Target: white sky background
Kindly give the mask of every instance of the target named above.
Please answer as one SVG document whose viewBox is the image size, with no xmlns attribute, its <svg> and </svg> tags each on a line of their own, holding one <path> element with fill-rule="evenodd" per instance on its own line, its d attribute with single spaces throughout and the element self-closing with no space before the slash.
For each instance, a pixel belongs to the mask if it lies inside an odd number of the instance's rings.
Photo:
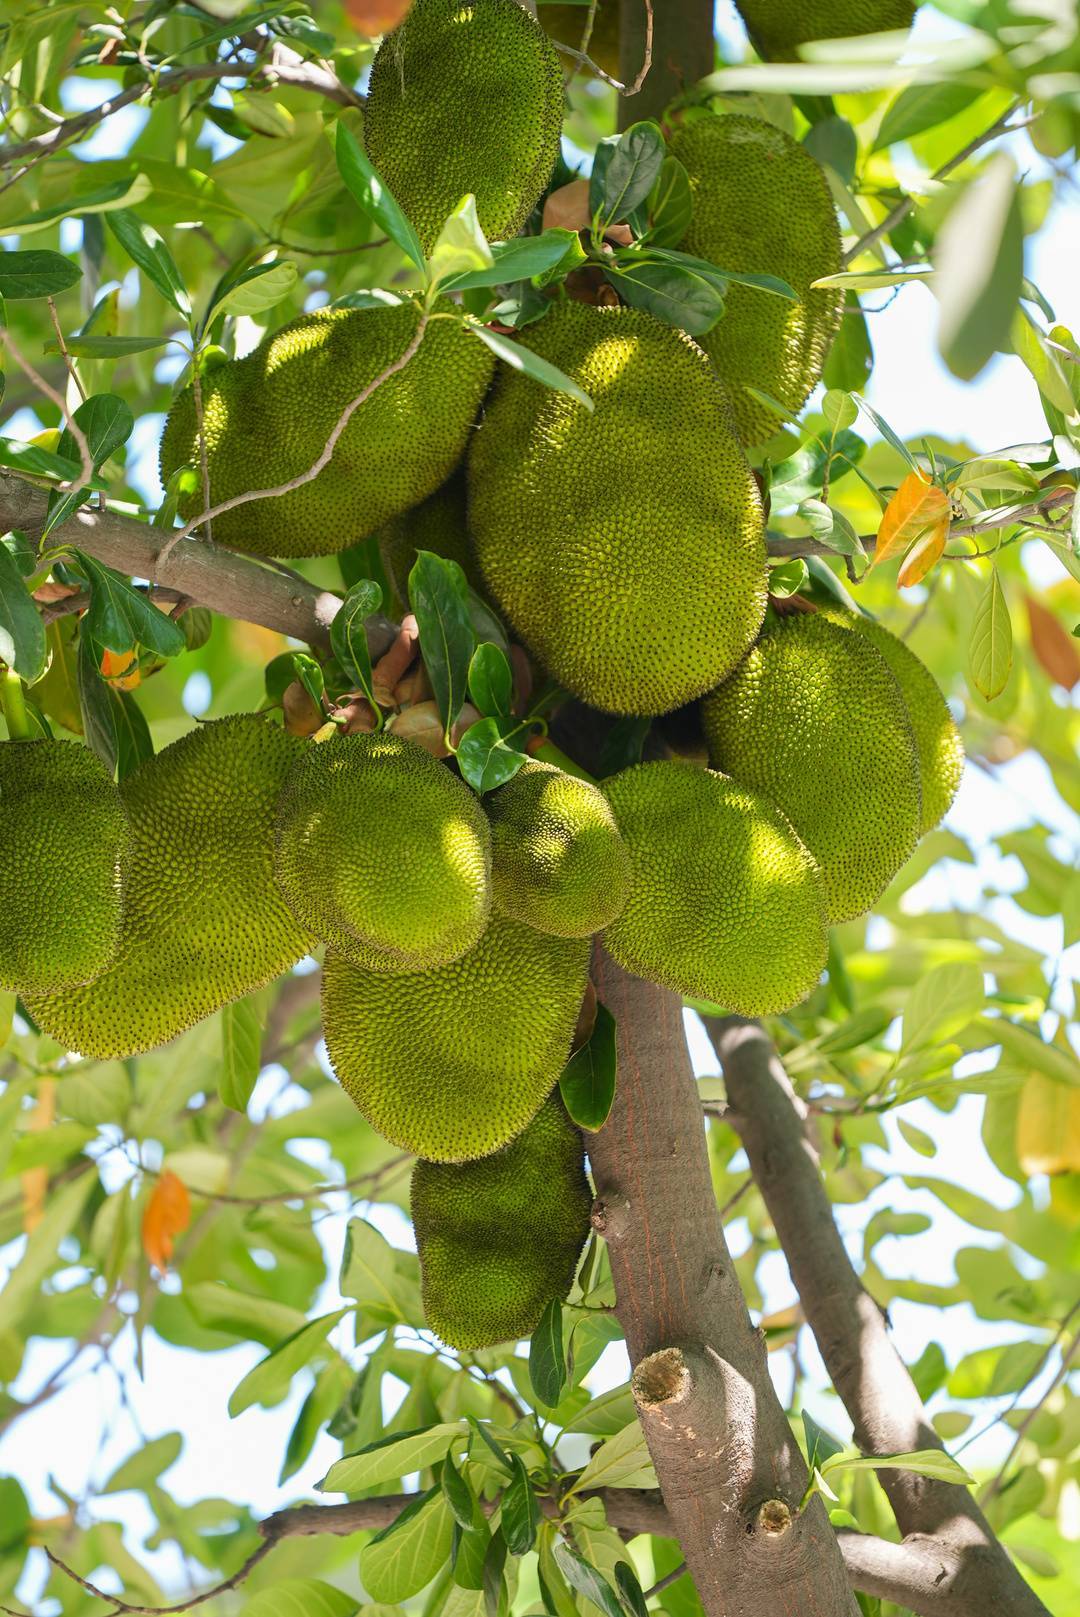
<svg viewBox="0 0 1080 1617">
<path fill-rule="evenodd" d="M 309 1492 L 340 1451 L 325 1435 L 299 1474 L 282 1490 L 275 1484 L 288 1433 L 309 1387 L 306 1376 L 297 1376 L 291 1397 L 275 1410 L 252 1409 L 233 1422 L 225 1409 L 230 1392 L 265 1350 L 252 1344 L 209 1355 L 175 1349 L 146 1333 L 144 1382 L 133 1373 L 129 1340 L 112 1355 L 115 1368 L 128 1371 L 129 1406 L 147 1437 L 180 1429 L 185 1449 L 166 1481 L 178 1501 L 224 1495 L 264 1514 Z M 1018 360 L 999 356 L 972 384 L 961 384 L 945 370 L 935 350 L 933 298 L 925 288 L 907 288 L 870 320 L 877 361 L 868 397 L 902 437 L 924 432 L 964 438 L 981 451 L 1046 437 L 1035 386 Z M 37 1515 L 49 1516 L 63 1507 L 48 1485 L 51 1474 L 75 1497 L 83 1497 L 89 1471 L 99 1483 L 142 1441 L 120 1400 L 116 1375 L 89 1349 L 76 1370 L 95 1370 L 22 1419 L 0 1441 L 0 1472 L 19 1478 Z M 916 888 L 915 899 L 930 909 L 971 901 L 986 883 L 1017 889 L 1024 880 L 1017 860 L 1000 858 L 991 839 L 1037 819 L 1055 828 L 1065 858 L 1080 858 L 1080 823 L 1058 796 L 1042 761 L 1023 756 L 990 778 L 970 768 L 948 824 L 974 846 L 976 868 L 951 865 Z M 996 1245 L 998 1239 L 960 1222 L 927 1193 L 909 1193 L 894 1181 L 860 1206 L 836 1209 L 853 1257 L 860 1258 L 862 1228 L 879 1205 L 930 1213 L 934 1228 L 924 1236 L 884 1239 L 875 1250 L 885 1271 L 943 1283 L 953 1279 L 953 1254 L 960 1245 Z M 940 1144 L 935 1170 L 1004 1206 L 1016 1201 L 1017 1188 L 994 1170 L 978 1136 L 982 1102 L 972 1095 L 945 1116 L 923 1101 L 904 1109 L 904 1117 L 929 1129 Z M 1027 269 L 1066 326 L 1080 327 L 1080 189 L 1063 196 L 1044 231 L 1028 241 Z M 967 1305 L 940 1312 L 900 1302 L 891 1311 L 895 1341 L 910 1363 L 932 1337 L 942 1342 L 950 1365 L 977 1347 L 1017 1338 L 1018 1327 L 979 1322 Z M 1032 918 L 1007 899 L 994 901 L 991 913 L 1016 937 L 1054 957 L 1061 949 L 1061 923 Z M 802 1354 L 817 1389 L 807 1400 L 815 1415 L 843 1435 L 850 1431 L 807 1333 Z M 70 1351 L 70 1343 L 34 1342 L 14 1392 L 29 1398 Z M 151 1525 L 149 1510 L 138 1495 L 107 1498 L 92 1513 L 129 1523 L 133 1549 Z M 141 114 L 130 109 L 80 149 L 86 156 L 108 156 L 127 143 Z M 317 1310 L 333 1307 L 347 1209 L 320 1224 L 332 1278 Z M 762 1269 L 768 1313 L 795 1300 L 784 1259 L 777 1253 Z M 887 1157 L 872 1149 L 871 1166 L 922 1174 L 929 1165 L 906 1146 L 887 1119 L 892 1147 Z M 136 440 L 141 462 L 135 482 L 155 497 L 156 417 Z M 588 1380 L 595 1392 L 626 1378 L 622 1345 L 610 1348 Z M 1000 1427 L 963 1453 L 968 1466 L 993 1465 L 1004 1453 L 1005 1435 Z M 395 1209 L 375 1208 L 369 1215 L 396 1245 L 411 1244 L 411 1227 Z M 712 1073 L 716 1064 L 699 1023 L 688 1013 L 692 1052 L 699 1072 Z M 1024 550 L 1037 583 L 1052 581 L 1059 569 L 1044 547 L 1030 545 Z M 719 0 L 719 36 L 738 53 L 741 34 L 728 1 Z M 282 1073 L 269 1070 L 255 1091 L 253 1116 L 280 1090 Z M 925 8 L 916 24 L 923 37 L 956 30 L 948 20 Z M 1041 173 L 1045 166 L 1022 135 L 1012 143 L 1019 162 Z M 176 1554 L 168 1550 L 148 1559 L 161 1577 L 177 1574 Z M 1059 978 L 1066 988 L 1080 967 L 1080 947 L 1060 961 Z M 116 1152 L 102 1168 L 111 1189 L 123 1179 Z M 790 1390 L 786 1355 L 773 1356 L 781 1393 Z M 736 1253 L 746 1244 L 745 1225 L 736 1219 L 728 1231 Z M 360 1367 L 345 1324 L 334 1334 L 338 1345 Z M 275 1111 L 302 1103 L 295 1088 L 276 1101 Z M 16 1262 L 21 1242 L 0 1251 L 0 1265 Z M 83 86 L 94 103 L 109 91 L 102 82 Z M 12 422 L 8 431 L 36 431 L 29 418 Z M 1007 1402 L 986 1403 L 980 1425 Z M 26 1581 L 27 1599 L 37 1588 L 38 1567 Z M 314 1145 L 311 1160 L 325 1161 Z"/>
</svg>

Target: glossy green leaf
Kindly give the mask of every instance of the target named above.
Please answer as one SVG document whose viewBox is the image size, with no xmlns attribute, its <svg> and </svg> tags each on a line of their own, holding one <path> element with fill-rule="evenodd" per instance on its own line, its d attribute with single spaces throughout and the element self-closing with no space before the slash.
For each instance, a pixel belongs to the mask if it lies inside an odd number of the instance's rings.
<svg viewBox="0 0 1080 1617">
<path fill-rule="evenodd" d="M 560 1076 L 559 1085 L 563 1102 L 572 1120 L 581 1128 L 594 1132 L 601 1128 L 609 1115 L 615 1092 L 617 1075 L 616 1022 L 610 1011 L 598 1002 L 593 1030 L 585 1044 L 571 1056 Z"/>
<path fill-rule="evenodd" d="M 364 213 L 369 216 L 421 271 L 426 269 L 424 256 L 417 233 L 387 188 L 361 146 L 344 123 L 338 122 L 335 139 L 335 152 L 338 169 L 346 186 Z"/>
<path fill-rule="evenodd" d="M 341 607 L 332 620 L 330 629 L 331 647 L 347 679 L 367 696 L 374 706 L 371 657 L 365 624 L 367 618 L 378 612 L 382 604 L 382 589 L 374 580 L 360 579 L 348 590 Z"/>
<path fill-rule="evenodd" d="M 251 999 L 243 999 L 224 1007 L 221 1013 L 221 1064 L 218 1080 L 218 1092 L 223 1104 L 236 1112 L 245 1113 L 260 1070 L 262 1029 L 259 1013 Z"/>
<path fill-rule="evenodd" d="M 999 697 L 1007 685 L 1012 664 L 1012 628 L 1007 603 L 996 565 L 992 565 L 973 617 L 968 650 L 968 658 L 972 678 L 977 689 L 988 701 Z"/>
<path fill-rule="evenodd" d="M 47 651 L 46 632 L 41 616 L 10 550 L 0 542 L 0 660 L 31 684 L 44 672 Z"/>
<path fill-rule="evenodd" d="M 56 252 L 40 250 L 7 250 L 0 253 L 0 297 L 11 301 L 28 300 L 55 296 L 76 284 L 82 278 L 82 270 L 68 258 Z"/>
<path fill-rule="evenodd" d="M 631 125 L 622 135 L 599 142 L 595 156 L 589 194 L 590 214 L 600 216 L 601 229 L 624 219 L 649 196 L 660 174 L 666 152 L 663 135 L 658 124 L 650 119 Z"/>
<path fill-rule="evenodd" d="M 492 264 L 455 275 L 444 281 L 443 290 L 449 292 L 506 285 L 540 276 L 556 268 L 571 254 L 578 239 L 577 232 L 559 228 L 547 230 L 537 236 L 524 236 L 510 242 L 494 244 L 491 248 Z"/>
<path fill-rule="evenodd" d="M 527 1553 L 534 1547 L 540 1516 L 538 1503 L 523 1462 L 518 1454 L 511 1453 L 511 1478 L 503 1493 L 500 1522 L 501 1530 L 510 1554 L 519 1557 Z"/>
<path fill-rule="evenodd" d="M 154 605 L 145 592 L 138 591 L 121 575 L 82 551 L 73 551 L 79 567 L 86 574 L 90 588 L 90 602 L 85 622 L 90 634 L 98 646 L 117 652 L 124 652 L 139 644 L 163 657 L 177 656 L 186 649 L 186 640 L 180 625 Z"/>
<path fill-rule="evenodd" d="M 432 1490 L 369 1543 L 361 1555 L 361 1578 L 367 1593 L 377 1601 L 396 1604 L 416 1594 L 428 1584 L 448 1559 L 453 1531 L 453 1518 L 445 1500 L 437 1489 Z"/>
<path fill-rule="evenodd" d="M 475 791 L 482 794 L 492 790 L 512 779 L 526 760 L 525 746 L 529 732 L 528 726 L 517 717 L 485 717 L 471 725 L 458 743 L 457 760 L 462 776 Z"/>
<path fill-rule="evenodd" d="M 556 1297 L 548 1302 L 530 1340 L 529 1357 L 529 1374 L 533 1389 L 541 1404 L 553 1409 L 558 1404 L 566 1383 L 566 1363 L 563 1337 L 561 1301 Z"/>
<path fill-rule="evenodd" d="M 627 253 L 605 267 L 605 276 L 624 301 L 653 315 L 663 322 L 696 336 L 709 331 L 724 314 L 724 296 L 717 283 L 704 277 L 694 269 L 673 264 L 651 261 L 642 254 Z"/>
<path fill-rule="evenodd" d="M 458 205 L 445 222 L 428 259 L 428 272 L 432 283 L 436 285 L 479 271 L 492 270 L 495 261 L 490 247 L 479 224 L 474 195 L 468 194 Z"/>
<path fill-rule="evenodd" d="M 513 696 L 513 675 L 508 658 L 500 647 L 490 642 L 482 642 L 477 647 L 470 662 L 468 677 L 468 689 L 471 702 L 485 715 L 505 718 L 510 716 Z"/>
<path fill-rule="evenodd" d="M 621 1605 L 618 1598 L 607 1579 L 572 1550 L 563 1540 L 559 1539 L 554 1544 L 552 1553 L 555 1563 L 571 1588 L 604 1613 L 604 1617 L 623 1617 Z"/>
<path fill-rule="evenodd" d="M 525 346 L 477 322 L 469 321 L 466 328 L 493 351 L 502 362 L 519 371 L 551 390 L 566 393 L 591 412 L 594 407 L 592 399 L 567 375 Z"/>
<path fill-rule="evenodd" d="M 117 209 L 105 214 L 106 224 L 127 254 L 161 295 L 186 319 L 191 316 L 191 301 L 183 278 L 165 241 L 153 227 L 129 209 Z"/>
<path fill-rule="evenodd" d="M 421 653 L 431 684 L 447 739 L 466 699 L 470 663 L 477 643 L 469 612 L 465 576 L 459 564 L 420 549 L 408 579 L 409 604 L 417 620 Z"/>
<path fill-rule="evenodd" d="M 318 1486 L 320 1491 L 355 1494 L 365 1489 L 421 1470 L 444 1458 L 454 1441 L 466 1430 L 460 1421 L 440 1423 L 418 1430 L 390 1434 L 371 1443 L 336 1462 Z"/>
</svg>

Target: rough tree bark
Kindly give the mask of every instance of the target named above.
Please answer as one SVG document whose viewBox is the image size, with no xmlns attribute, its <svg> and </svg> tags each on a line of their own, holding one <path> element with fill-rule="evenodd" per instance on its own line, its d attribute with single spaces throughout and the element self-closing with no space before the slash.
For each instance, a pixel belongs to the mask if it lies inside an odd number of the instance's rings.
<svg viewBox="0 0 1080 1617">
<path fill-rule="evenodd" d="M 864 1453 L 881 1455 L 942 1447 L 907 1369 L 889 1337 L 884 1314 L 863 1287 L 844 1248 L 820 1172 L 816 1151 L 806 1128 L 807 1115 L 767 1034 L 758 1024 L 732 1017 L 705 1021 L 724 1074 L 728 1096 L 753 1175 L 770 1214 L 806 1316 L 834 1386 L 853 1422 L 855 1443 Z M 934 1609 L 949 1617 L 974 1617 L 991 1610 L 999 1617 L 1047 1617 L 1046 1608 L 1022 1578 L 966 1487 L 906 1472 L 886 1470 L 878 1473 L 907 1546 L 923 1553 Z M 861 1580 L 859 1586 L 891 1597 L 888 1572 L 875 1551 L 877 1584 Z M 859 1545 L 846 1546 L 849 1563 L 858 1561 Z"/>
<path fill-rule="evenodd" d="M 606 1125 L 588 1144 L 598 1194 L 592 1222 L 607 1242 L 616 1289 L 617 1311 L 633 1368 L 632 1390 L 668 1510 L 708 1617 L 849 1617 L 856 1611 L 836 1538 L 819 1496 L 800 1512 L 807 1470 L 770 1379 L 763 1337 L 751 1323 L 726 1243 L 712 1185 L 702 1114 L 687 1050 L 679 996 L 623 972 L 598 945 L 593 969 L 597 992 L 617 1022 L 619 1073 L 615 1102 Z"/>
<path fill-rule="evenodd" d="M 698 0 L 654 0 L 652 67 L 639 94 L 618 100 L 618 125 L 621 130 L 640 120 L 659 117 L 675 96 L 713 70 L 715 56 L 712 4 Z M 633 84 L 644 61 L 647 13 L 643 0 L 620 0 L 620 79 L 627 84 Z"/>
</svg>

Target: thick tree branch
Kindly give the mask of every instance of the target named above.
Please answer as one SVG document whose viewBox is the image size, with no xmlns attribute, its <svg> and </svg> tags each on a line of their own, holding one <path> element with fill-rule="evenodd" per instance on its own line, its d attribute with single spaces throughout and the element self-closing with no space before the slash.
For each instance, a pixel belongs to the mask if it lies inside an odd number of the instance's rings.
<svg viewBox="0 0 1080 1617">
<path fill-rule="evenodd" d="M 713 1191 L 700 1106 L 686 1047 L 681 1001 L 675 994 L 626 974 L 598 947 L 593 969 L 598 995 L 616 1017 L 620 1081 L 609 1121 L 587 1142 L 598 1194 L 592 1222 L 607 1241 L 621 1324 L 634 1370 L 632 1389 L 672 1523 L 708 1617 L 775 1617 L 782 1612 L 849 1617 L 855 1610 L 836 1539 L 818 1495 L 799 1511 L 808 1473 L 770 1379 L 763 1337 L 753 1328 L 727 1247 Z"/>
<path fill-rule="evenodd" d="M 171 532 L 131 518 L 85 506 L 49 534 L 49 546 L 74 546 L 121 572 L 162 585 L 221 614 L 262 625 L 324 650 L 329 646 L 329 626 L 341 604 L 339 596 L 260 563 L 257 559 L 200 541 L 186 540 L 177 543 L 163 564 L 157 559 Z M 0 533 L 17 529 L 39 533 L 46 508 L 45 492 L 17 477 L 0 470 Z M 390 647 L 398 628 L 382 615 L 374 615 L 366 624 L 372 656 L 377 659 Z"/>
<path fill-rule="evenodd" d="M 865 1454 L 884 1455 L 943 1446 L 927 1416 L 910 1375 L 890 1339 L 883 1311 L 864 1289 L 844 1248 L 821 1175 L 805 1108 L 797 1096 L 767 1035 L 758 1024 L 733 1017 L 705 1020 L 724 1073 L 727 1092 L 750 1165 L 773 1222 L 803 1308 L 836 1391 L 853 1421 L 855 1443 Z M 937 1587 L 947 1582 L 955 1604 L 934 1607 L 954 1617 L 978 1617 L 990 1610 L 998 1617 L 1047 1617 L 1046 1608 L 1021 1577 L 966 1487 L 906 1472 L 886 1470 L 878 1473 L 907 1544 L 913 1534 L 946 1570 Z"/>
</svg>

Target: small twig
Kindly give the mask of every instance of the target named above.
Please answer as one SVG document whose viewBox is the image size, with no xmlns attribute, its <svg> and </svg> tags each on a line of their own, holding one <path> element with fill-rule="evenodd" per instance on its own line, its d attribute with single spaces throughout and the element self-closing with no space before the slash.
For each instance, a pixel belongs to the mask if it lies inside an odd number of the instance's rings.
<svg viewBox="0 0 1080 1617">
<path fill-rule="evenodd" d="M 1067 1350 L 1063 1352 L 1060 1366 L 1043 1394 L 1026 1414 L 1016 1432 L 1014 1440 L 1000 1468 L 980 1497 L 980 1504 L 984 1509 L 1001 1490 L 1012 1462 L 1032 1425 L 1051 1394 L 1065 1379 L 1069 1372 L 1072 1361 L 1080 1351 L 1080 1330 L 1074 1336 Z"/>
<path fill-rule="evenodd" d="M 79 451 L 81 463 L 80 476 L 76 482 L 57 483 L 58 488 L 64 491 L 83 487 L 91 481 L 94 475 L 93 460 L 86 437 L 82 429 L 69 413 L 64 398 L 25 358 L 14 341 L 10 328 L 3 328 L 3 339 L 12 357 L 22 372 L 44 396 L 58 408 Z"/>
<path fill-rule="evenodd" d="M 213 1191 L 194 1185 L 186 1186 L 192 1196 L 211 1202 L 248 1206 L 313 1200 L 325 1195 L 339 1193 L 364 1187 L 373 1191 L 414 1160 L 412 1153 L 404 1153 L 386 1161 L 377 1169 L 353 1176 L 339 1183 L 322 1183 L 305 1190 L 296 1189 L 258 1195 L 245 1196 Z M 159 1177 L 161 1171 L 137 1163 L 140 1172 L 149 1177 Z"/>
<path fill-rule="evenodd" d="M 85 402 L 86 392 L 65 342 L 57 312 L 54 298 L 50 296 L 47 301 L 51 319 L 57 339 L 60 351 L 71 380 L 79 394 L 82 401 Z"/>
<path fill-rule="evenodd" d="M 721 1219 L 725 1218 L 729 1212 L 733 1210 L 752 1187 L 754 1183 L 753 1176 L 748 1176 L 734 1193 L 719 1210 Z"/>
<path fill-rule="evenodd" d="M 157 1617 L 186 1611 L 238 1586 L 274 1546 L 274 1540 L 268 1538 L 259 1544 L 235 1573 L 215 1586 L 200 1591 L 184 1601 L 164 1606 L 132 1604 L 102 1590 L 75 1571 L 46 1546 L 45 1552 L 50 1562 L 88 1593 L 108 1604 L 112 1613 L 141 1614 L 141 1617 Z"/>
<path fill-rule="evenodd" d="M 687 1574 L 688 1570 L 685 1560 L 659 1580 L 644 1592 L 644 1599 L 647 1600 L 665 1590 Z"/>
<path fill-rule="evenodd" d="M 597 77 L 615 89 L 621 97 L 629 97 L 638 94 L 642 88 L 652 65 L 654 21 L 652 0 L 644 0 L 646 15 L 644 55 L 642 65 L 633 82 L 627 85 L 613 77 L 601 68 L 584 52 L 556 41 L 552 42 L 556 51 L 570 58 L 580 65 L 586 67 Z"/>
<path fill-rule="evenodd" d="M 968 144 L 932 174 L 931 182 L 943 180 L 978 150 L 1002 134 L 1010 132 L 1009 121 L 1023 104 L 1023 97 L 1013 102 L 1005 112 L 987 129 Z M 845 269 L 859 256 L 887 235 L 908 216 L 915 206 L 915 198 L 909 194 L 901 199 L 879 224 L 860 238 L 842 257 L 842 265 Z"/>
<path fill-rule="evenodd" d="M 381 385 L 403 369 L 417 352 L 426 330 L 429 316 L 426 310 L 422 315 L 415 332 L 401 355 L 376 377 L 348 404 L 336 423 L 315 462 L 304 472 L 282 484 L 240 494 L 205 510 L 184 527 L 171 534 L 158 555 L 159 566 L 165 562 L 177 543 L 190 537 L 195 530 L 231 510 L 255 500 L 280 497 L 292 492 L 316 478 L 330 461 L 337 443 L 353 415 Z"/>
</svg>

